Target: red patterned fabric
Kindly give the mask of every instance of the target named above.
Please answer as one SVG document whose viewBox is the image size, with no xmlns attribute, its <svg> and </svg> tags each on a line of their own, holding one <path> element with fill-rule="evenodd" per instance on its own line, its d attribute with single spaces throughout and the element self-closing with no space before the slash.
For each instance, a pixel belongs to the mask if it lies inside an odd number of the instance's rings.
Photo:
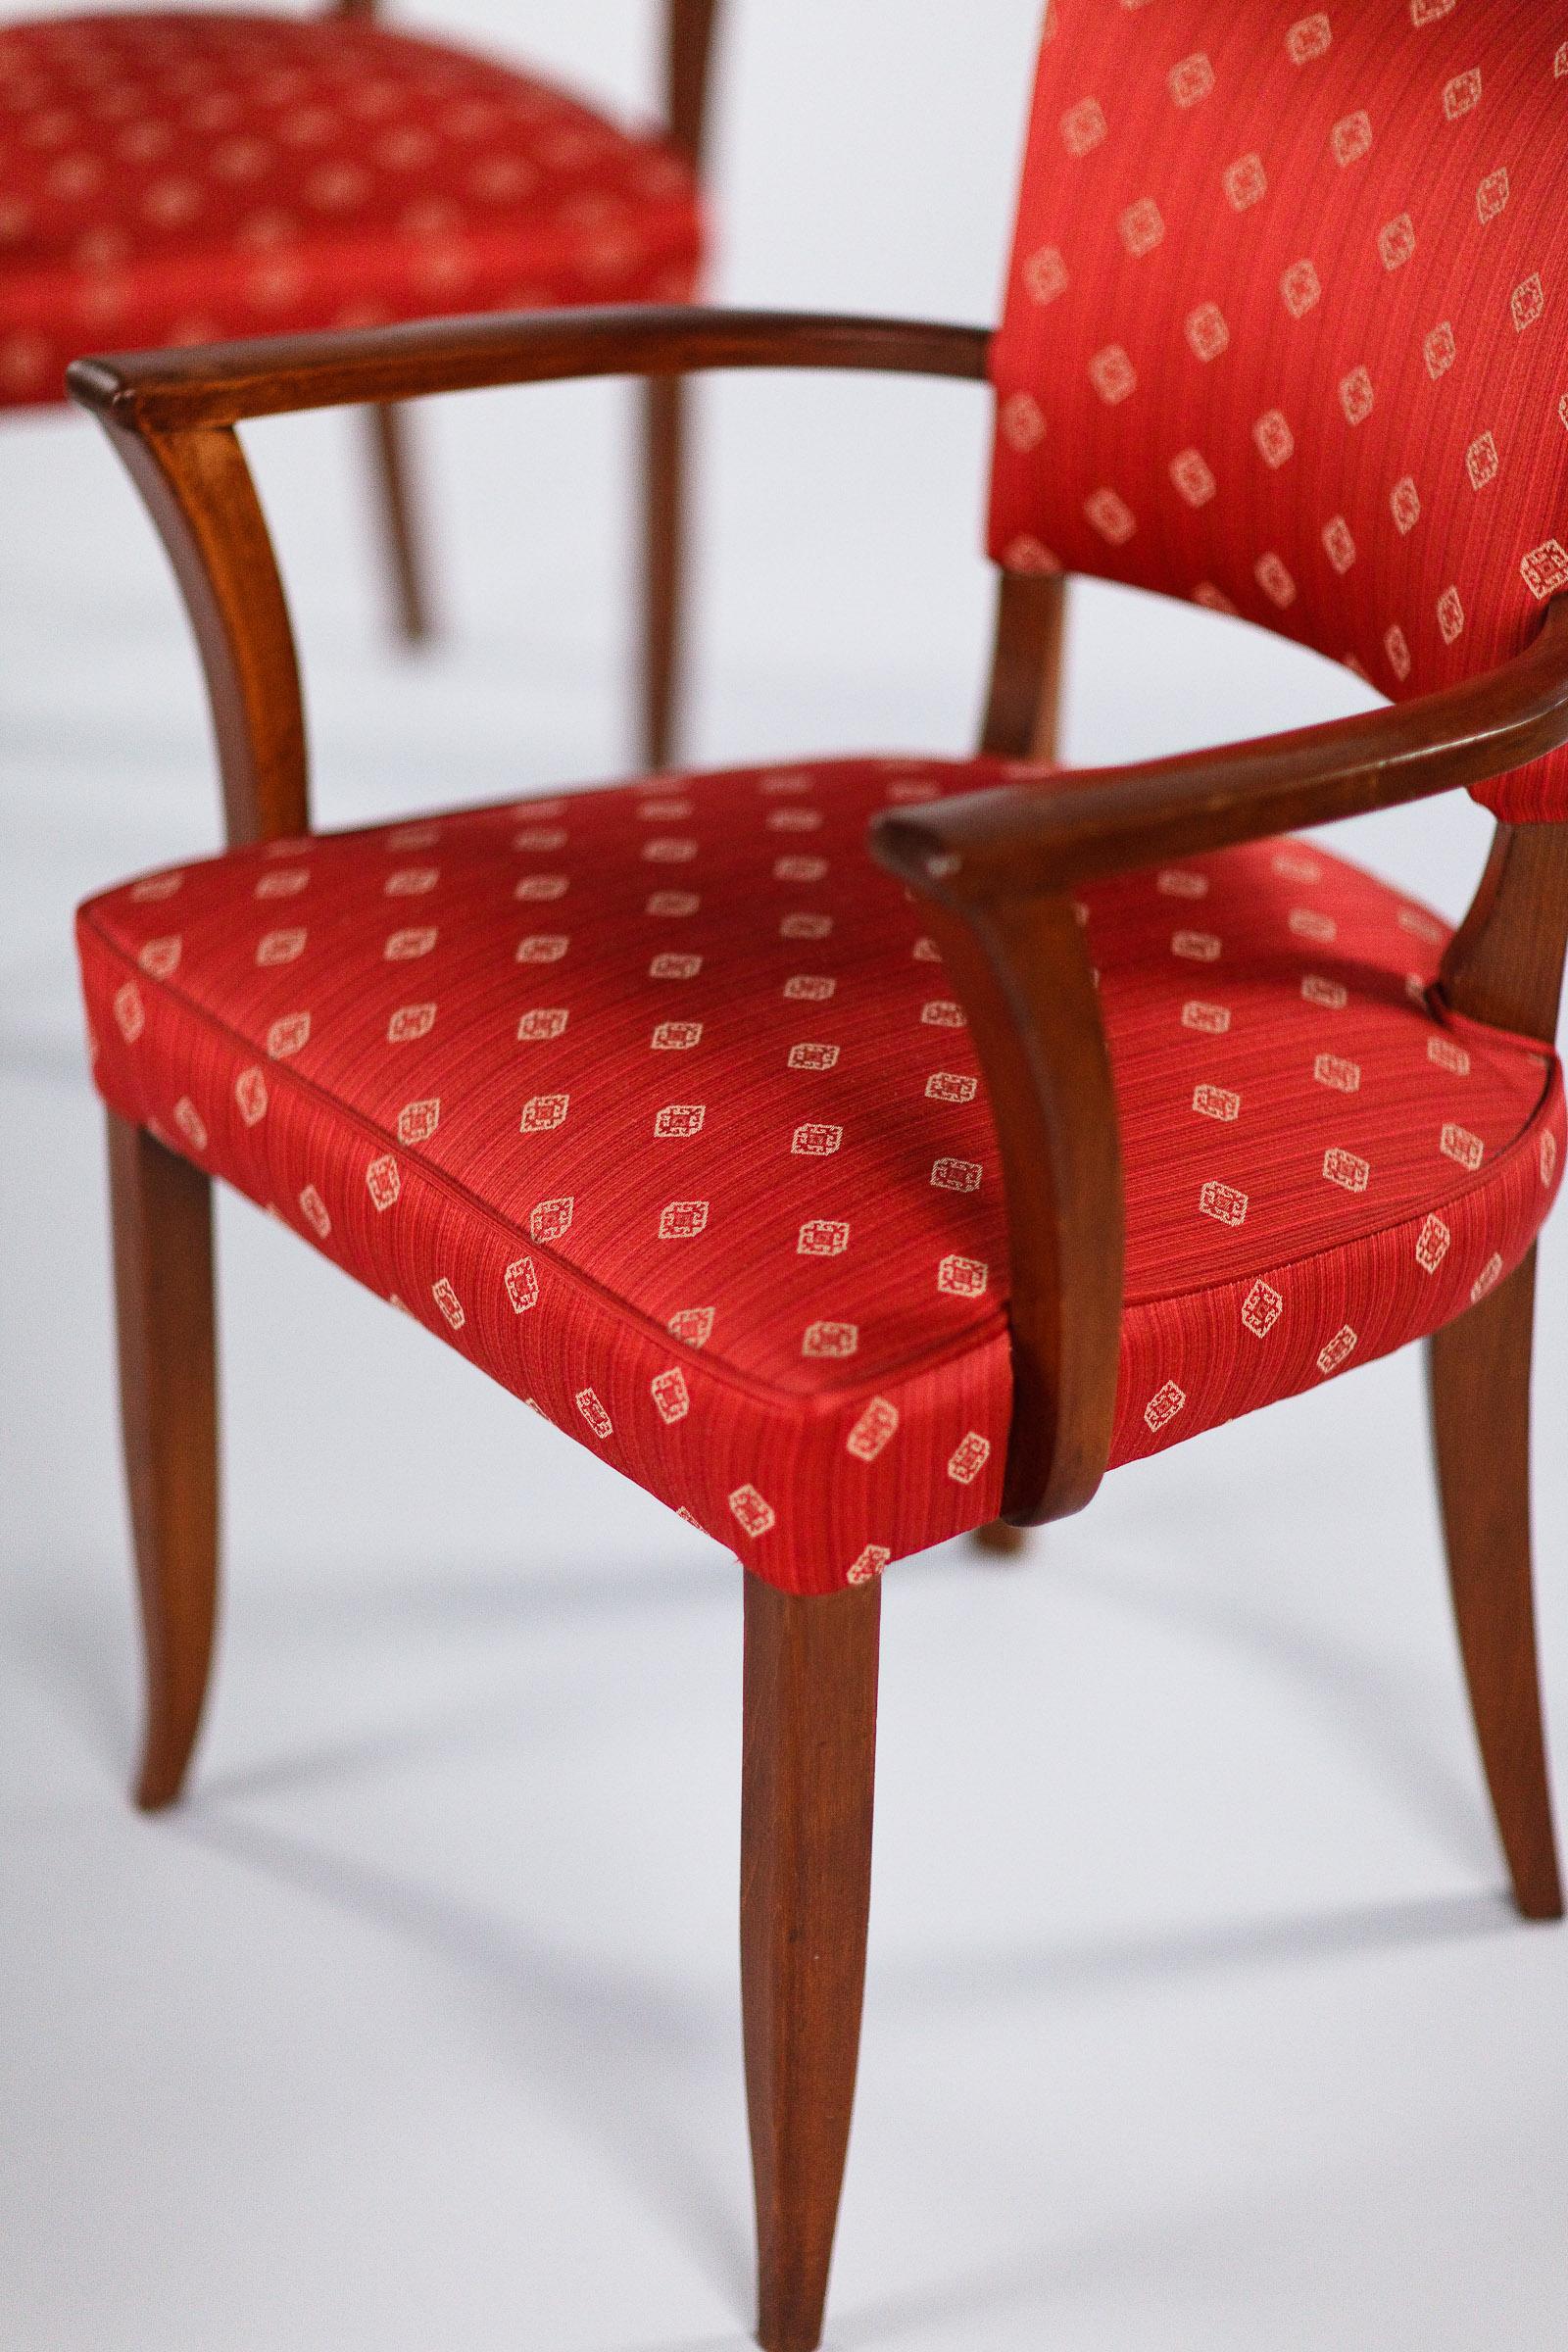
<svg viewBox="0 0 1568 2352">
<path fill-rule="evenodd" d="M 1568 588 L 1568 245 L 1561 168 L 1568 137 L 1568 15 L 1530 0 L 1341 0 L 1322 11 L 1275 0 L 1052 0 L 1040 70 L 1004 325 L 994 351 L 999 416 L 990 541 L 997 559 L 1018 570 L 1064 566 L 1183 595 L 1263 623 L 1349 662 L 1394 699 L 1423 693 L 1489 668 L 1530 641 L 1547 599 Z M 1509 821 L 1568 817 L 1568 760 L 1561 755 L 1477 790 Z"/>
<path fill-rule="evenodd" d="M 156 346 L 407 319 L 443 312 L 689 298 L 699 254 L 700 220 L 691 172 L 664 143 L 628 134 L 555 88 L 465 51 L 341 19 L 302 22 L 261 15 L 123 14 L 65 18 L 0 29 L 0 406 L 61 400 L 66 364 L 85 350 Z"/>
<path fill-rule="evenodd" d="M 996 1514 L 1010 1412 L 1004 1209 L 992 1118 L 961 1015 L 916 906 L 867 857 L 864 828 L 879 808 L 997 783 L 998 763 L 861 760 L 667 779 L 235 854 L 121 888 L 83 908 L 78 931 L 99 1088 L 114 1108 L 226 1179 L 787 1591 L 827 1592 Z M 1121 1102 L 1128 1193 L 1127 1301 L 1115 1459 L 1143 1454 L 1383 1352 L 1452 1318 L 1519 1261 L 1544 1218 L 1562 1172 L 1565 1111 L 1557 1063 L 1542 1049 L 1448 1020 L 1426 996 L 1447 933 L 1423 909 L 1317 849 L 1281 842 L 1099 887 L 1085 905 Z"/>
</svg>

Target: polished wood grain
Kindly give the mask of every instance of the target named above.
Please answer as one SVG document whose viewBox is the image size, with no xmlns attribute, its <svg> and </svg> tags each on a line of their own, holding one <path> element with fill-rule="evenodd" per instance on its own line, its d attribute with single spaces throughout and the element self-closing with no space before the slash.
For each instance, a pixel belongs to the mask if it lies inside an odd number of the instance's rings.
<svg viewBox="0 0 1568 2352">
<path fill-rule="evenodd" d="M 425 532 L 417 510 L 411 420 L 401 407 L 381 405 L 367 410 L 367 421 L 387 568 L 392 583 L 395 617 L 401 634 L 410 645 L 423 643 L 434 633 L 425 553 Z"/>
<path fill-rule="evenodd" d="M 1428 1348 L 1432 1419 L 1452 1596 L 1472 1709 L 1493 1803 L 1520 1909 L 1530 1919 L 1558 1919 L 1562 1906 L 1536 1643 L 1531 1529 L 1531 1395 L 1536 1261 L 1535 1251 L 1497 1291 L 1435 1336 Z M 1568 945 L 1568 824 L 1515 828 L 1499 825 L 1475 903 L 1444 957 L 1440 989 L 1457 1013 L 1549 1044 L 1556 1036 Z"/>
<path fill-rule="evenodd" d="M 1090 881 L 1483 783 L 1568 742 L 1568 602 L 1554 600 L 1536 638 L 1522 653 L 1491 672 L 1407 704 L 1256 741 L 1103 771 L 1079 771 L 1047 789 L 1025 783 L 933 803 L 877 819 L 878 854 L 912 883 L 929 874 L 956 905 L 1064 891 Z"/>
<path fill-rule="evenodd" d="M 157 1810 L 176 1800 L 200 1726 L 210 1668 L 216 1616 L 219 1539 L 219 1458 L 211 1187 L 209 1178 L 148 1134 L 109 1112 L 108 1139 L 118 1320 L 122 1438 L 144 1638 L 147 1729 L 134 1793 L 138 1806 Z"/>
<path fill-rule="evenodd" d="M 999 574 L 993 661 L 978 749 L 983 756 L 1054 763 L 1059 756 L 1068 582 L 1063 575 L 1034 576 L 1004 572 Z M 1026 1528 L 1003 1518 L 974 1530 L 973 1543 L 993 1558 L 1017 1559 L 1029 1548 Z"/>
<path fill-rule="evenodd" d="M 870 1883 L 881 1587 L 877 1583 L 829 1598 L 791 1597 L 748 1573 L 746 1577 L 741 1895 L 741 1961 L 745 2058 L 757 2215 L 760 2344 L 768 2352 L 813 2352 L 818 2343 L 848 2143 L 859 2040 Z"/>
<path fill-rule="evenodd" d="M 1450 1583 L 1471 1704 L 1489 1788 L 1519 1909 L 1530 1920 L 1559 1920 L 1563 1912 L 1537 1655 L 1531 1539 L 1530 1404 L 1536 1265 L 1534 1249 L 1517 1270 L 1478 1305 L 1434 1336 L 1429 1354 L 1432 1417 Z"/>
<path fill-rule="evenodd" d="M 931 901 L 926 914 L 968 1022 L 996 1121 L 1006 1204 L 1013 1399 L 1004 1494 L 1004 1517 L 1026 1526 L 1083 1509 L 1104 1476 L 1113 1431 L 1121 1322 L 1124 1226 L 1118 1118 L 1106 1041 L 1081 925 L 1068 900 L 1038 897 L 994 902 L 959 918 L 942 902 Z"/>
<path fill-rule="evenodd" d="M 140 492 L 171 559 L 190 618 L 205 674 L 220 768 L 227 840 L 232 847 L 304 833 L 310 822 L 305 719 L 292 627 L 270 535 L 249 468 L 233 429 L 219 425 L 172 432 L 130 428 L 107 418 L 111 440 Z"/>
<path fill-rule="evenodd" d="M 655 773 L 668 769 L 675 755 L 685 607 L 688 387 L 679 376 L 662 376 L 641 384 L 643 548 L 640 605 L 641 620 L 638 685 L 642 758 L 645 768 Z"/>
<path fill-rule="evenodd" d="M 1476 900 L 1445 956 L 1440 983 L 1445 998 L 1461 1015 L 1550 1044 L 1556 1037 L 1568 950 L 1568 823 L 1514 828 L 1499 824 Z"/>
<path fill-rule="evenodd" d="M 157 352 L 82 358 L 67 370 L 72 396 L 105 419 L 146 431 L 167 431 L 310 409 L 416 398 L 535 381 L 754 368 L 863 370 L 983 380 L 991 342 L 990 330 L 948 324 L 848 316 L 641 306 L 537 314 L 503 314 Z"/>
<path fill-rule="evenodd" d="M 651 771 L 667 769 L 676 754 L 682 691 L 688 534 L 689 392 L 680 376 L 661 376 L 641 385 L 641 475 L 643 515 L 638 689 L 643 763 Z M 701 179 L 704 172 L 716 35 L 721 15 L 717 0 L 665 0 L 664 117 L 667 137 Z"/>
<path fill-rule="evenodd" d="M 720 0 L 665 0 L 663 116 L 667 138 L 699 175 L 705 167 L 713 70 L 722 15 Z"/>
<path fill-rule="evenodd" d="M 1058 759 L 1068 583 L 1063 575 L 1034 576 L 1004 572 L 999 575 L 994 654 L 979 749 L 987 757 L 1054 762 Z"/>
</svg>

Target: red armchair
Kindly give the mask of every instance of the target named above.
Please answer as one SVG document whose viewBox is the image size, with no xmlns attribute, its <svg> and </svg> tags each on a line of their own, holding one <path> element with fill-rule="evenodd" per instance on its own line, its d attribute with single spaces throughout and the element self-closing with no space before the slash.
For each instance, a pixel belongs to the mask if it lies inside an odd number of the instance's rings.
<svg viewBox="0 0 1568 2352">
<path fill-rule="evenodd" d="M 1049 15 L 1003 328 L 648 312 L 468 321 L 76 365 L 71 378 L 140 482 L 181 578 L 205 660 L 238 853 L 127 884 L 84 907 L 78 932 L 98 1083 L 110 1110 L 123 1400 L 151 1699 L 140 1801 L 177 1795 L 207 1685 L 218 1555 L 210 1180 L 231 1182 L 571 1434 L 738 1552 L 746 1571 L 742 1970 L 764 2346 L 806 2352 L 817 2342 L 853 2095 L 868 1896 L 879 1604 L 884 1570 L 938 1538 L 1082 1508 L 1107 1469 L 1428 1336 L 1451 1587 L 1484 1761 L 1519 1907 L 1538 1920 L 1562 1911 L 1537 1680 L 1529 1528 L 1529 1399 L 1535 1239 L 1562 1183 L 1566 1118 L 1554 1033 L 1568 933 L 1568 557 L 1558 539 L 1568 456 L 1557 314 L 1568 249 L 1552 198 L 1568 60 L 1529 0 L 1463 13 L 1443 0 L 1342 0 L 1330 16 L 1199 0 L 1057 0 Z M 768 366 L 903 369 L 994 380 L 999 398 L 991 549 L 1003 568 L 997 657 L 980 757 L 844 760 L 672 777 L 331 838 L 310 835 L 300 703 L 285 603 L 233 424 L 262 413 L 554 377 Z M 1367 669 L 1402 708 L 1212 753 L 1074 778 L 1050 765 L 1063 564 L 1236 610 Z M 1467 787 L 1500 819 L 1475 906 L 1460 930 L 1290 829 Z"/>
<path fill-rule="evenodd" d="M 703 252 L 699 181 L 716 0 L 665 0 L 665 128 L 658 136 L 627 131 L 558 87 L 461 48 L 377 27 L 371 0 L 344 0 L 313 22 L 274 15 L 129 12 L 51 19 L 0 27 L 0 409 L 61 401 L 68 362 L 102 341 L 148 348 L 416 318 L 458 308 L 471 312 L 690 298 Z M 681 582 L 683 419 L 678 380 L 645 387 L 641 701 L 644 755 L 655 764 L 668 758 L 674 710 Z M 427 634 L 430 609 L 401 413 L 384 404 L 368 410 L 399 623 L 411 640 Z"/>
</svg>

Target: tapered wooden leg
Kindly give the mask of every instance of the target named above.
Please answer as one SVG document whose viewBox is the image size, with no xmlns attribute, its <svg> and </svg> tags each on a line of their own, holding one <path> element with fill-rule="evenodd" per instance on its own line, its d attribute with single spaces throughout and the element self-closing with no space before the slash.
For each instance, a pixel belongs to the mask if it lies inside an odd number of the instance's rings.
<svg viewBox="0 0 1568 2352">
<path fill-rule="evenodd" d="M 818 2344 L 850 2127 L 862 2001 L 871 1857 L 880 1585 L 818 1600 L 790 1597 L 748 1574 L 746 1581 L 741 1939 L 745 2054 L 758 2226 L 759 2341 L 766 2352 L 810 2352 Z"/>
<path fill-rule="evenodd" d="M 211 1181 L 137 1126 L 109 1114 L 109 1147 L 123 1443 L 145 1642 L 147 1730 L 134 1800 L 148 1810 L 169 1805 L 179 1792 L 199 1727 L 212 1651 L 217 1593 L 219 1494 Z"/>
<path fill-rule="evenodd" d="M 1430 1355 L 1433 1422 L 1450 1578 L 1462 1654 L 1484 1765 L 1519 1908 L 1528 1919 L 1554 1920 L 1563 1915 L 1537 1659 L 1532 1575 L 1529 1415 L 1536 1262 L 1534 1250 L 1507 1282 L 1433 1339 Z"/>
<path fill-rule="evenodd" d="M 426 640 L 433 631 L 416 500 L 413 488 L 413 459 L 409 421 L 403 409 L 393 406 L 376 406 L 367 409 L 381 514 L 381 527 L 386 560 L 390 570 L 398 627 L 405 640 L 413 644 Z"/>
<path fill-rule="evenodd" d="M 651 770 L 666 768 L 673 758 L 678 719 L 686 524 L 685 503 L 686 385 L 680 377 L 658 377 L 643 384 L 643 560 L 640 665 L 640 690 L 643 760 Z"/>
</svg>

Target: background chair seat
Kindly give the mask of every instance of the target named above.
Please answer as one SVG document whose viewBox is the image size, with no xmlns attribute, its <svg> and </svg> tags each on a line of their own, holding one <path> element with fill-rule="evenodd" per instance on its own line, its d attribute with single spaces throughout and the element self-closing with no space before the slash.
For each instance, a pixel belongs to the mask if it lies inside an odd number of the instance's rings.
<svg viewBox="0 0 1568 2352">
<path fill-rule="evenodd" d="M 1004 1211 L 993 1120 L 964 1023 L 918 907 L 868 858 L 864 828 L 878 808 L 1000 782 L 1003 763 L 860 760 L 676 778 L 242 852 L 119 889 L 85 907 L 78 928 L 100 1087 L 112 1106 L 252 1197 L 787 1591 L 849 1582 L 996 1514 L 1010 1410 Z M 1437 1329 L 1513 1269 L 1543 1222 L 1564 1165 L 1560 1071 L 1543 1047 L 1445 1017 L 1430 991 L 1448 933 L 1429 912 L 1318 848 L 1285 841 L 1102 885 L 1085 906 L 1116 1072 L 1126 1158 L 1128 1259 L 1116 1461 L 1147 1453 Z"/>
<path fill-rule="evenodd" d="M 169 13 L 69 18 L 0 30 L 0 406 L 61 401 L 67 363 L 89 346 L 165 346 L 490 309 L 689 298 L 699 256 L 700 215 L 692 170 L 666 142 L 633 135 L 540 80 L 459 50 L 353 21 Z"/>
</svg>

